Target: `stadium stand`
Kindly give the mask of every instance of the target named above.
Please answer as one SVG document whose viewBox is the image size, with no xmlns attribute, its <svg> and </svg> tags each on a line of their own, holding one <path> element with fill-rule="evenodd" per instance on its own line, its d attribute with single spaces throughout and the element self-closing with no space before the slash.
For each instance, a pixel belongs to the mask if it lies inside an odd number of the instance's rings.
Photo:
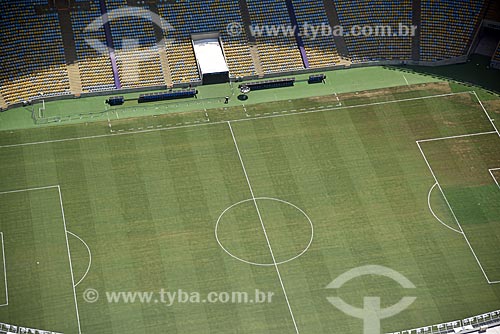
<svg viewBox="0 0 500 334">
<path fill-rule="evenodd" d="M 30 334 L 34 333 L 39 334 L 43 333 L 44 334 L 62 334 L 62 333 L 32 328 L 19 326 L 0 322 L 0 334 L 7 334 L 18 333 L 22 334 L 27 333 L 25 334 Z"/>
<path fill-rule="evenodd" d="M 76 48 L 73 30 L 73 26 L 71 20 L 70 10 L 58 9 L 57 12 L 61 34 L 65 59 L 65 61 L 67 68 L 69 83 L 71 93 L 77 96 L 81 96 L 82 92 L 82 87 L 76 52 Z M 39 8 L 35 10 L 42 10 Z"/>
<path fill-rule="evenodd" d="M 153 29 L 159 53 L 160 65 L 163 71 L 164 81 L 168 87 L 172 87 L 173 83 L 167 53 L 167 42 L 165 38 L 164 31 L 161 23 L 158 25 L 153 23 Z M 160 17 L 157 4 L 155 3 L 148 3 L 149 9 L 152 13 L 152 16 Z"/>
<path fill-rule="evenodd" d="M 245 34 L 230 36 L 227 32 L 228 22 L 242 22 L 238 5 L 235 1 L 227 0 L 207 0 L 209 1 L 190 2 L 188 7 L 185 3 L 159 3 L 158 7 L 160 15 L 176 29 L 172 31 L 165 31 L 165 37 L 174 40 L 167 50 L 174 84 L 200 80 L 196 64 L 191 38 L 191 34 L 206 32 L 220 32 L 220 37 L 231 77 L 251 76 L 256 75 Z"/>
<path fill-rule="evenodd" d="M 485 16 L 485 19 L 494 21 L 499 22 L 500 22 L 500 2 L 496 0 L 490 0 L 486 8 L 487 8 Z"/>
<path fill-rule="evenodd" d="M 495 52 L 495 53 L 492 58 L 491 65 L 491 66 L 495 68 L 500 69 L 500 43 L 499 43 Z"/>
<path fill-rule="evenodd" d="M 70 94 L 69 80 L 64 55 L 64 51 L 57 13 L 36 14 L 33 4 L 47 5 L 47 0 L 20 0 L 13 2 L 0 1 L 0 10 L 3 19 L 2 36 L 2 55 L 0 63 L 2 69 L 0 73 L 0 85 L 2 94 L 7 105 L 18 103 L 43 96 L 50 96 Z"/>
<path fill-rule="evenodd" d="M 168 31 L 167 27 L 163 27 L 167 38 L 174 42 L 167 47 L 167 54 L 173 83 L 183 83 L 199 81 L 201 80 L 198 73 L 196 61 L 190 35 L 179 33 L 175 31 Z M 174 25 L 180 29 L 186 28 L 185 29 L 189 30 L 186 24 L 186 19 L 188 19 L 188 6 L 181 3 L 170 4 L 164 3 L 160 3 L 158 6 L 158 10 L 162 18 L 166 19 L 170 24 Z"/>
<path fill-rule="evenodd" d="M 397 27 L 400 22 L 409 27 L 412 23 L 412 9 L 411 0 L 395 1 L 373 0 L 358 0 L 348 1 L 334 0 L 337 10 L 340 22 L 346 32 L 356 25 L 365 26 L 386 26 Z M 389 60 L 410 60 L 412 55 L 411 52 L 412 41 L 411 36 L 377 36 L 354 36 L 351 34 L 348 36 L 344 36 L 348 50 L 353 62 L 364 62 L 384 59 Z"/>
<path fill-rule="evenodd" d="M 468 47 L 472 41 L 484 3 L 483 0 L 470 1 L 466 0 L 445 0 L 441 1 L 427 0 L 422 0 L 421 54 L 421 61 L 436 61 L 465 55 Z"/>
<path fill-rule="evenodd" d="M 332 36 L 322 36 L 319 34 L 314 38 L 310 30 L 311 35 L 307 36 L 307 35 L 302 36 L 302 40 L 306 51 L 310 67 L 315 68 L 319 67 L 334 66 L 339 63 L 340 59 Z M 293 0 L 293 3 L 297 19 L 298 25 L 303 27 L 306 23 L 317 26 L 322 24 L 329 25 L 328 19 L 326 15 L 325 10 L 321 1 L 317 1 L 313 2 L 305 0 Z"/>
<path fill-rule="evenodd" d="M 75 0 L 70 12 L 56 11 L 47 0 L 21 0 L 12 2 L 0 1 L 3 29 L 0 39 L 3 49 L 0 58 L 0 108 L 38 98 L 110 90 L 117 88 L 136 88 L 201 82 L 190 34 L 206 32 L 219 32 L 224 53 L 232 78 L 255 76 L 300 70 L 306 66 L 318 68 L 353 62 L 360 63 L 378 60 L 418 60 L 432 62 L 465 55 L 483 14 L 488 19 L 499 18 L 499 2 L 491 0 L 414 0 L 391 1 L 383 0 L 325 0 L 321 1 L 293 0 L 275 2 L 255 0 L 160 1 L 104 0 Z M 410 26 L 417 18 L 421 25 L 421 32 L 416 38 L 388 36 L 381 37 L 349 36 L 342 38 L 327 36 L 296 36 L 288 29 L 285 39 L 283 30 L 252 36 L 251 30 L 271 25 L 287 29 L 295 20 L 299 27 L 307 23 L 318 25 L 337 22 L 349 30 L 353 25 L 389 26 L 396 27 L 401 23 Z M 96 31 L 85 31 L 85 27 L 104 13 L 134 4 L 158 14 L 175 29 L 159 29 L 147 19 L 137 17 L 111 18 L 110 24 Z M 98 51 L 88 45 L 86 39 L 94 39 L 115 47 L 116 51 Z M 233 36 L 227 32 L 227 25 L 232 22 L 243 24 L 241 34 Z M 492 61 L 492 66 L 498 67 L 498 50 Z M 165 45 L 159 43 L 163 37 L 172 42 Z M 40 12 L 39 6 L 48 8 Z"/>
<path fill-rule="evenodd" d="M 85 0 L 90 3 L 90 11 L 71 11 L 71 18 L 76 47 L 76 51 L 82 86 L 84 92 L 90 92 L 106 90 L 110 90 L 115 88 L 110 58 L 108 54 L 102 54 L 90 46 L 85 39 L 94 39 L 98 40 L 105 45 L 106 43 L 104 31 L 102 28 L 97 31 L 83 31 L 89 24 L 101 15 L 99 7 L 99 0 Z M 77 3 L 84 0 L 77 0 Z"/>
<path fill-rule="evenodd" d="M 309 68 L 310 67 L 309 62 L 302 38 L 302 35 L 301 30 L 298 23 L 297 17 L 294 6 L 292 0 L 285 0 L 286 5 L 288 12 L 290 21 L 292 25 L 292 27 L 297 27 L 297 28 L 293 34 L 295 38 L 301 57 L 303 64 L 305 68 Z"/>
<path fill-rule="evenodd" d="M 0 110 L 4 110 L 8 108 L 8 106 L 1 92 L 1 87 L 0 90 Z"/>
<path fill-rule="evenodd" d="M 462 319 L 439 324 L 395 332 L 387 334 L 432 334 L 436 333 L 440 334 L 453 333 L 490 333 L 488 334 L 499 333 L 496 331 L 488 331 L 488 329 L 496 327 L 500 325 L 500 309 L 495 311 L 486 313 Z"/>
<path fill-rule="evenodd" d="M 124 88 L 132 88 L 154 86 L 161 86 L 165 85 L 164 77 L 162 71 L 158 49 L 154 33 L 152 19 L 147 20 L 138 16 L 128 15 L 128 17 L 119 18 L 115 18 L 111 14 L 110 21 L 111 33 L 116 51 L 115 51 L 121 85 Z M 109 13 L 116 9 L 127 6 L 127 0 L 106 0 L 107 9 Z M 140 7 L 131 7 L 131 11 Z"/>
<path fill-rule="evenodd" d="M 255 68 L 255 71 L 258 77 L 264 77 L 264 70 L 263 70 L 258 51 L 256 40 L 252 33 L 251 28 L 251 19 L 248 6 L 246 0 L 238 0 L 238 3 L 241 15 L 241 18 L 243 22 L 243 29 L 246 35 L 250 50 L 250 55 L 252 59 L 253 64 Z"/>
<path fill-rule="evenodd" d="M 281 34 L 264 34 L 261 36 L 255 36 L 259 52 L 260 61 L 265 74 L 290 71 L 304 69 L 302 59 L 293 33 L 286 37 Z M 283 26 L 281 27 L 290 26 L 290 20 L 285 2 L 283 1 L 275 2 L 256 0 L 247 0 L 251 20 L 253 25 L 261 28 L 266 25 Z"/>
</svg>

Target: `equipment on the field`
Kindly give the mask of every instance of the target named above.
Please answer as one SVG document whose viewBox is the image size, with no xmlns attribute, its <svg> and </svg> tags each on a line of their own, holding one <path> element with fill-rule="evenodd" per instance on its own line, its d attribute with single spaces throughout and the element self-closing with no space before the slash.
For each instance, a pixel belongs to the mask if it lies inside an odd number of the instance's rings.
<svg viewBox="0 0 500 334">
<path fill-rule="evenodd" d="M 124 104 L 125 101 L 123 96 L 117 96 L 115 97 L 110 97 L 107 101 L 106 99 L 106 103 L 110 105 L 111 106 L 115 106 Z"/>
<path fill-rule="evenodd" d="M 324 74 L 317 74 L 315 75 L 310 75 L 308 80 L 308 84 L 321 83 L 323 83 L 326 78 L 326 75 Z"/>
<path fill-rule="evenodd" d="M 175 91 L 162 92 L 145 94 L 141 94 L 138 100 L 138 103 L 142 103 L 159 101 L 166 100 L 185 98 L 195 97 L 198 93 L 197 89 L 192 88 L 190 89 L 186 89 Z"/>
<path fill-rule="evenodd" d="M 237 87 L 241 89 L 245 86 L 247 87 L 252 91 L 266 89 L 274 88 L 287 87 L 293 86 L 295 81 L 295 78 L 285 78 L 281 79 L 278 79 L 270 80 L 255 82 L 250 82 L 243 84 L 242 84 Z"/>
</svg>

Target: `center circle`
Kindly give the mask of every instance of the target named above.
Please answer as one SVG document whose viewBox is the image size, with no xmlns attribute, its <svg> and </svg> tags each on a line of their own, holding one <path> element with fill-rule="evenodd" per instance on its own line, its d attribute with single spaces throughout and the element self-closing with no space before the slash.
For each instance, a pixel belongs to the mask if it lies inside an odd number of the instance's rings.
<svg viewBox="0 0 500 334">
<path fill-rule="evenodd" d="M 308 215 L 301 209 L 292 203 L 279 199 L 267 197 L 258 197 L 240 201 L 226 208 L 218 217 L 215 228 L 215 238 L 220 247 L 229 255 L 235 259 L 248 264 L 259 266 L 272 266 L 284 264 L 300 257 L 310 248 L 314 235 L 314 226 Z M 248 248 L 255 247 L 258 240 L 259 251 L 271 255 L 270 244 L 274 257 L 274 261 L 267 261 L 251 259 L 252 255 L 256 257 L 260 254 L 242 254 L 245 244 L 251 244 Z M 280 253 L 284 253 L 284 259 L 279 258 Z M 262 224 L 266 230 L 265 236 Z M 258 213 L 255 204 L 259 207 Z M 229 219 L 230 224 L 226 223 Z"/>
</svg>

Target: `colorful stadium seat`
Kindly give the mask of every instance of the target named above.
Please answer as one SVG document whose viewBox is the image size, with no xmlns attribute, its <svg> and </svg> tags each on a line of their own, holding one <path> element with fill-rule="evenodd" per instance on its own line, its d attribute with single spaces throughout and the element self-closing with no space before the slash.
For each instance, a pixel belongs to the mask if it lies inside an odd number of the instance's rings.
<svg viewBox="0 0 500 334">
<path fill-rule="evenodd" d="M 338 64 L 340 60 L 332 35 L 327 36 L 319 30 L 317 36 L 314 36 L 311 31 L 304 32 L 302 38 L 306 51 L 310 67 L 315 68 L 315 67 L 319 68 L 329 66 L 334 66 Z M 306 24 L 313 25 L 317 28 L 323 24 L 324 25 L 329 26 L 329 22 L 324 9 L 322 1 L 316 1 L 312 2 L 307 0 L 293 0 L 293 3 L 299 27 L 303 28 Z"/>
<path fill-rule="evenodd" d="M 335 7 L 341 25 L 348 31 L 354 26 L 411 26 L 413 18 L 421 18 L 420 51 L 411 36 L 345 36 L 337 40 L 345 58 L 340 59 L 333 36 L 318 35 L 314 39 L 310 34 L 295 38 L 291 24 L 296 21 L 300 29 L 306 24 L 328 26 L 330 22 L 322 1 L 295 0 L 281 1 L 241 0 L 172 1 L 88 0 L 74 0 L 70 13 L 75 49 L 66 48 L 71 29 L 61 34 L 62 16 L 48 6 L 49 0 L 0 1 L 3 29 L 0 39 L 3 49 L 0 55 L 0 108 L 42 97 L 72 94 L 69 80 L 74 78 L 74 64 L 72 56 L 76 53 L 77 72 L 83 93 L 126 88 L 154 87 L 199 82 L 200 78 L 190 34 L 206 32 L 219 32 L 222 47 L 232 78 L 244 77 L 302 70 L 305 64 L 313 68 L 331 67 L 346 62 L 346 56 L 356 63 L 380 60 L 408 60 L 419 55 L 422 61 L 433 62 L 466 55 L 483 12 L 487 17 L 495 17 L 498 5 L 486 0 L 421 0 L 420 12 L 413 16 L 412 0 L 393 1 L 381 0 L 330 0 Z M 120 18 L 111 18 L 109 27 L 90 31 L 84 30 L 90 23 L 101 16 L 105 6 L 109 12 L 126 7 L 129 14 L 142 8 L 150 15 L 157 12 L 163 19 L 163 33 L 156 28 L 150 17 L 127 16 Z M 247 36 L 243 27 L 240 34 L 228 34 L 227 27 L 231 22 L 241 26 L 249 20 L 255 36 Z M 113 42 L 116 51 L 96 50 L 86 42 L 90 39 L 99 40 L 104 46 L 107 40 Z M 492 67 L 500 66 L 500 46 L 492 60 Z M 36 6 L 46 6 L 47 10 L 36 12 Z M 166 46 L 158 44 L 163 36 L 168 42 Z M 255 33 L 258 26 L 263 34 Z M 140 7 L 127 7 L 137 3 Z"/>
<path fill-rule="evenodd" d="M 0 10 L 3 20 L 3 24 L 1 37 L 2 49 L 0 80 L 1 93 L 8 105 L 41 97 L 71 94 L 61 35 L 57 13 L 52 12 L 41 14 L 35 13 L 34 5 L 47 5 L 47 0 L 21 0 L 12 2 L 0 2 Z"/>
<path fill-rule="evenodd" d="M 132 14 L 138 7 L 129 7 L 129 13 L 127 17 L 115 18 L 111 14 L 110 21 L 111 32 L 116 52 L 115 52 L 117 61 L 121 84 L 123 88 L 130 88 L 154 86 L 163 86 L 166 84 L 164 80 L 157 43 L 154 31 L 152 19 L 150 16 L 146 19 Z M 115 10 L 127 6 L 127 0 L 106 0 L 108 15 Z M 148 6 L 140 7 L 148 10 Z"/>
<path fill-rule="evenodd" d="M 392 36 L 392 33 L 386 36 L 355 36 L 351 33 L 351 29 L 356 26 L 369 26 L 373 27 L 380 26 L 385 26 L 398 27 L 399 23 L 409 26 L 412 26 L 412 9 L 411 0 L 394 1 L 380 0 L 354 0 L 348 1 L 338 0 L 334 0 L 338 12 L 340 23 L 344 28 L 348 35 L 344 35 L 348 50 L 353 62 L 363 62 L 381 60 L 407 60 L 411 59 L 411 53 L 412 41 L 411 36 Z"/>
<path fill-rule="evenodd" d="M 166 38 L 171 39 L 172 43 L 167 49 L 174 83 L 180 83 L 200 80 L 198 72 L 191 39 L 191 34 L 205 32 L 219 32 L 225 57 L 232 77 L 252 76 L 256 74 L 250 54 L 249 48 L 245 34 L 232 36 L 227 33 L 227 25 L 232 22 L 242 23 L 241 16 L 237 2 L 229 0 L 209 0 L 203 1 L 190 2 L 188 7 L 185 3 L 175 3 L 163 2 L 158 4 L 158 8 L 161 15 L 174 29 L 173 31 L 164 30 Z"/>
<path fill-rule="evenodd" d="M 99 8 L 99 0 L 84 1 L 90 3 L 90 11 L 73 11 L 70 13 L 72 22 L 76 47 L 79 68 L 84 92 L 90 92 L 106 90 L 110 90 L 115 88 L 110 58 L 107 53 L 101 53 L 90 46 L 86 40 L 93 39 L 99 40 L 104 46 L 106 42 L 103 28 L 97 31 L 84 31 L 87 26 L 101 15 Z"/>
<path fill-rule="evenodd" d="M 465 55 L 474 35 L 475 31 L 484 2 L 483 0 L 443 0 L 439 1 L 431 0 L 422 0 L 421 54 L 421 61 L 437 61 Z"/>
<path fill-rule="evenodd" d="M 263 69 L 265 74 L 298 70 L 303 69 L 304 67 L 295 37 L 292 33 L 287 36 L 283 36 L 283 31 L 280 31 L 275 34 L 271 31 L 267 32 L 265 30 L 261 36 L 255 36 Z M 291 24 L 290 19 L 286 5 L 284 1 L 273 1 L 247 0 L 252 24 L 254 31 L 257 26 L 266 30 L 266 27 L 289 27 Z"/>
<path fill-rule="evenodd" d="M 500 69 L 500 42 L 497 47 L 494 55 L 493 55 L 491 63 L 492 67 L 499 69 Z"/>
</svg>

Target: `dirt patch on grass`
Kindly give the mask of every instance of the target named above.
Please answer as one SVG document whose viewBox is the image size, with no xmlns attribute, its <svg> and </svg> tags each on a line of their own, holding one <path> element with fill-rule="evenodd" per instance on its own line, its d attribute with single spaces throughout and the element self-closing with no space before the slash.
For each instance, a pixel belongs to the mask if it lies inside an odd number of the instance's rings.
<svg viewBox="0 0 500 334">
<path fill-rule="evenodd" d="M 491 177 L 485 168 L 487 166 L 491 166 L 496 168 L 500 166 L 500 159 L 496 151 L 489 150 L 484 146 L 487 142 L 478 141 L 478 138 L 463 138 L 461 139 L 451 140 L 446 143 L 451 153 L 447 159 L 457 162 L 457 169 L 448 170 L 449 175 L 453 175 L 455 183 L 462 185 L 469 185 L 473 184 L 483 186 L 491 185 Z M 468 175 L 465 179 L 460 170 L 460 169 Z M 496 175 L 498 181 L 500 177 L 500 169 Z"/>
<path fill-rule="evenodd" d="M 471 140 L 469 139 L 458 139 L 451 144 L 450 150 L 455 154 L 461 158 L 463 160 L 468 159 L 469 154 L 474 151 L 474 147 Z"/>
<path fill-rule="evenodd" d="M 500 183 L 500 170 L 496 170 L 492 171 L 492 173 L 495 179 L 498 183 L 499 185 Z"/>
<path fill-rule="evenodd" d="M 357 92 L 338 94 L 339 100 L 365 99 L 382 98 L 385 100 L 391 100 L 393 99 L 392 95 L 407 94 L 412 93 L 418 96 L 417 92 L 428 91 L 428 94 L 444 94 L 452 92 L 448 84 L 444 82 L 438 82 L 436 83 L 416 84 L 416 85 L 392 87 L 383 89 L 370 90 Z M 309 98 L 309 101 L 326 103 L 331 102 L 338 102 L 336 96 L 334 94 L 327 96 L 322 96 Z"/>
<path fill-rule="evenodd" d="M 486 109 L 492 114 L 495 114 L 500 115 L 500 100 L 492 100 L 490 101 L 486 101 L 482 103 L 484 104 Z"/>
</svg>

